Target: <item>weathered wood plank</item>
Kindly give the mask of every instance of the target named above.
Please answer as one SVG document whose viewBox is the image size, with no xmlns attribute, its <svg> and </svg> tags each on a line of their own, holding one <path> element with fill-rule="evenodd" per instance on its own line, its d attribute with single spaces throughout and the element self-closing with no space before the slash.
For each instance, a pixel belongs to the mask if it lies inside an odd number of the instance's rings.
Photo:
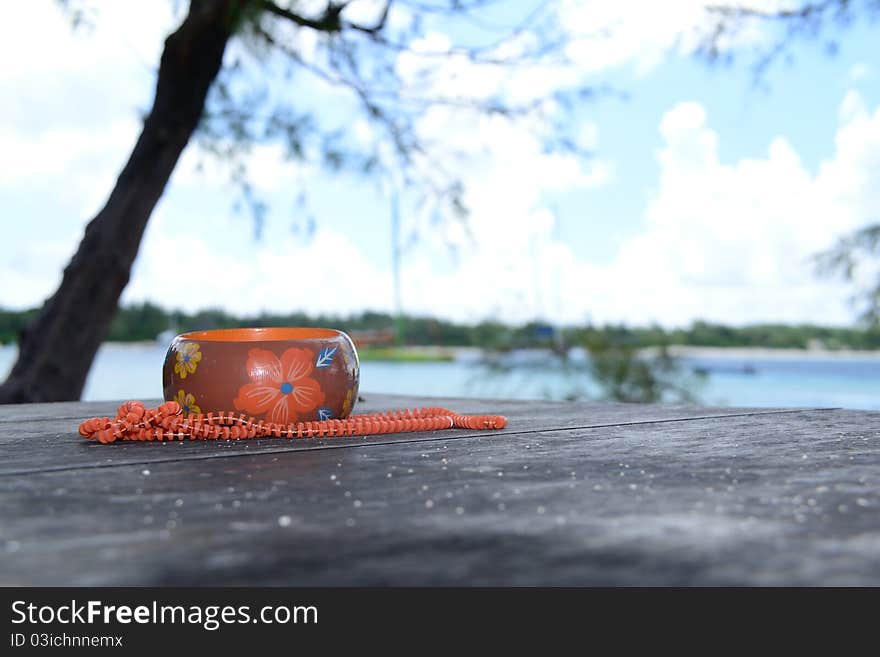
<svg viewBox="0 0 880 657">
<path fill-rule="evenodd" d="M 75 420 L 80 421 L 85 413 L 86 417 L 103 416 L 113 416 L 120 402 L 116 401 L 82 402 L 76 400 L 69 402 L 62 402 L 27 404 L 18 404 L 0 405 L 0 425 L 8 423 L 18 424 L 24 422 L 44 420 L 54 421 L 63 420 Z M 143 400 L 147 403 L 159 404 L 161 400 Z"/>
<path fill-rule="evenodd" d="M 468 439 L 247 455 L 239 457 L 0 477 L 0 544 L 6 552 L 0 563 L 1 584 L 548 584 L 701 584 L 880 584 L 880 413 L 803 411 L 788 413 L 474 437 Z"/>
<path fill-rule="evenodd" d="M 259 453 L 344 447 L 351 445 L 435 440 L 445 436 L 466 437 L 480 432 L 468 431 L 391 434 L 364 438 L 315 440 L 190 441 L 160 444 L 152 443 L 122 443 L 105 446 L 84 441 L 77 434 L 78 423 L 90 416 L 113 414 L 118 403 L 99 402 L 64 406 L 64 412 L 79 413 L 73 417 L 56 418 L 44 413 L 56 410 L 59 404 L 36 405 L 0 408 L 8 420 L 0 426 L 0 449 L 5 454 L 0 466 L 0 475 L 91 467 L 102 467 Z M 369 394 L 366 401 L 358 406 L 358 412 L 370 412 L 395 408 L 431 405 L 447 406 L 459 412 L 505 414 L 511 421 L 505 433 L 530 432 L 539 430 L 580 428 L 644 422 L 666 421 L 760 413 L 789 412 L 782 409 L 707 408 L 702 407 L 554 402 L 529 402 L 502 400 L 409 398 Z"/>
</svg>

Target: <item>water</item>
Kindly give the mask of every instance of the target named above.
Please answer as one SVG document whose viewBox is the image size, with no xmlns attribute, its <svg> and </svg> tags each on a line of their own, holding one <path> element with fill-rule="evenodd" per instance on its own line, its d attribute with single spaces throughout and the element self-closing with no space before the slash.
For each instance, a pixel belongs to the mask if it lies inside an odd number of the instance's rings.
<svg viewBox="0 0 880 657">
<path fill-rule="evenodd" d="M 689 367 L 708 370 L 709 377 L 696 392 L 701 402 L 708 405 L 769 407 L 776 406 L 836 407 L 880 410 L 880 357 L 872 355 L 838 357 L 803 354 L 772 354 L 761 352 L 707 350 L 706 354 L 688 356 L 681 361 Z M 471 361 L 407 363 L 364 362 L 361 368 L 361 392 L 435 396 L 484 397 L 519 399 L 563 399 L 573 393 L 588 397 L 596 395 L 597 388 L 582 369 L 567 369 L 545 357 L 541 366 L 534 364 L 503 370 L 491 370 Z M 84 400 L 161 398 L 161 369 L 166 346 L 158 344 L 106 344 L 100 349 L 84 390 Z M 5 377 L 15 358 L 15 346 L 0 346 L 0 376 Z"/>
</svg>

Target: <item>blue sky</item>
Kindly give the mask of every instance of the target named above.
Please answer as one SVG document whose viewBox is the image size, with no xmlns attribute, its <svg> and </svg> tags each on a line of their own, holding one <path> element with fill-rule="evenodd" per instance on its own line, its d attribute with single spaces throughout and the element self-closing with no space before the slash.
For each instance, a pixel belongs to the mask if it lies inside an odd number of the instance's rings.
<svg viewBox="0 0 880 657">
<path fill-rule="evenodd" d="M 404 201 L 406 226 L 421 225 L 421 240 L 405 252 L 403 292 L 404 310 L 467 320 L 486 318 L 684 324 L 699 318 L 738 324 L 762 321 L 851 323 L 856 313 L 845 301 L 850 288 L 813 277 L 806 258 L 844 233 L 880 217 L 880 68 L 874 26 L 858 26 L 845 34 L 840 51 L 831 58 L 814 41 L 795 46 L 793 63 L 778 61 L 756 86 L 748 48 L 767 36 L 755 31 L 733 46 L 734 66 L 709 66 L 676 38 L 699 24 L 700 1 L 682 0 L 655 17 L 644 3 L 561 2 L 557 10 L 572 24 L 616 25 L 612 41 L 583 44 L 572 51 L 579 82 L 611 85 L 629 96 L 585 102 L 573 115 L 570 129 L 595 151 L 591 162 L 541 154 L 535 137 L 500 121 L 428 112 L 419 129 L 473 151 L 462 170 L 467 179 L 472 241 L 452 222 L 429 229 L 410 198 Z M 16 9 L 22 15 L 0 27 L 0 144 L 0 208 L 6 238 L 16 249 L 0 266 L 0 306 L 19 308 L 37 305 L 54 289 L 87 221 L 104 200 L 138 133 L 138 111 L 148 106 L 161 40 L 178 19 L 170 4 L 98 3 L 94 29 L 74 34 L 53 2 L 32 2 Z M 284 311 L 339 312 L 392 308 L 388 198 L 375 182 L 330 174 L 309 163 L 286 163 L 274 145 L 257 147 L 251 162 L 255 185 L 272 206 L 262 240 L 255 241 L 250 218 L 232 213 L 233 198 L 221 167 L 214 163 L 197 173 L 198 151 L 187 150 L 150 224 L 125 301 L 152 300 L 190 309 L 222 306 L 234 312 Z M 484 72 L 465 70 L 454 79 L 441 70 L 434 82 L 447 93 L 480 93 L 496 79 Z M 504 81 L 510 93 L 540 93 L 540 85 L 569 85 L 569 78 L 554 72 L 540 80 L 528 75 Z M 346 116 L 348 101 L 334 91 L 310 85 L 312 102 L 334 108 L 330 115 Z M 317 232 L 307 241 L 290 229 L 305 218 L 295 198 L 306 188 Z M 463 34 L 430 33 L 422 48 L 439 47 Z"/>
<path fill-rule="evenodd" d="M 642 212 L 658 182 L 659 166 L 651 155 L 663 145 L 657 127 L 663 114 L 682 100 L 697 101 L 705 108 L 712 128 L 719 133 L 719 160 L 729 164 L 742 159 L 762 156 L 773 138 L 781 135 L 795 145 L 805 168 L 815 174 L 821 161 L 831 155 L 838 124 L 838 108 L 848 91 L 856 89 L 870 108 L 880 104 L 876 26 L 860 25 L 849 32 L 836 56 L 827 56 L 818 42 L 799 43 L 792 48 L 793 62 L 778 61 L 758 79 L 748 53 L 738 55 L 734 65 L 708 64 L 705 60 L 686 55 L 673 55 L 648 74 L 638 75 L 624 67 L 608 74 L 605 81 L 627 91 L 629 99 L 605 99 L 584 109 L 584 114 L 601 127 L 601 142 L 597 156 L 613 159 L 616 176 L 603 189 L 565 196 L 560 222 L 570 243 L 599 262 L 614 257 L 605 240 L 592 240 L 594 233 L 577 229 L 580 216 L 614 217 L 618 242 L 642 227 Z"/>
</svg>

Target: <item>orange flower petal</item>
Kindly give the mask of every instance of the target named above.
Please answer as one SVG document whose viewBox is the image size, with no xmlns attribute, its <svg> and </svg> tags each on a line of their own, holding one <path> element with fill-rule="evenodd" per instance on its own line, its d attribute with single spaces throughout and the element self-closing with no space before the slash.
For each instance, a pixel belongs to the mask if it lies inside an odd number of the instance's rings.
<svg viewBox="0 0 880 657">
<path fill-rule="evenodd" d="M 274 405 L 269 416 L 270 421 L 282 424 L 287 424 L 296 421 L 297 417 L 297 413 L 292 407 L 292 395 L 282 395 Z"/>
<path fill-rule="evenodd" d="M 238 395 L 233 401 L 236 410 L 244 411 L 254 415 L 261 414 L 267 410 L 282 396 L 278 387 L 273 385 L 269 386 L 258 383 L 249 383 L 239 389 Z"/>
<path fill-rule="evenodd" d="M 283 382 L 282 373 L 282 365 L 277 356 L 270 351 L 261 349 L 251 349 L 248 353 L 248 359 L 246 363 L 246 368 L 249 376 L 252 382 L 260 384 L 274 384 L 279 385 Z"/>
<path fill-rule="evenodd" d="M 312 410 L 323 404 L 325 400 L 325 396 L 316 380 L 309 378 L 301 378 L 293 385 L 293 390 L 289 396 L 291 400 L 292 405 L 297 411 L 304 412 Z"/>
<path fill-rule="evenodd" d="M 281 355 L 281 365 L 282 381 L 287 381 L 295 384 L 298 380 L 308 376 L 313 370 L 314 366 L 315 354 L 312 350 L 300 348 L 289 348 Z"/>
</svg>

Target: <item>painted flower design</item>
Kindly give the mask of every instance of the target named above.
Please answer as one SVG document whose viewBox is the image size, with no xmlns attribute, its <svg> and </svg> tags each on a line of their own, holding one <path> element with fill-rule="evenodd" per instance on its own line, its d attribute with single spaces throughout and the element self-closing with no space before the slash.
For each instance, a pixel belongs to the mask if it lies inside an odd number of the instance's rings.
<svg viewBox="0 0 880 657">
<path fill-rule="evenodd" d="M 343 402 L 342 409 L 341 417 L 347 417 L 351 410 L 352 404 L 353 390 L 351 387 L 347 392 Z"/>
<path fill-rule="evenodd" d="M 354 371 L 357 369 L 356 364 L 354 358 L 354 353 L 347 349 L 342 349 L 342 355 L 345 367 L 349 371 Z"/>
<path fill-rule="evenodd" d="M 233 403 L 236 409 L 256 416 L 263 415 L 272 422 L 287 423 L 297 421 L 301 414 L 312 411 L 325 402 L 325 396 L 318 382 L 310 376 L 315 368 L 316 353 L 308 349 L 290 348 L 283 352 L 280 359 L 271 351 L 260 349 L 250 349 L 246 369 L 251 382 L 241 387 Z"/>
<path fill-rule="evenodd" d="M 181 407 L 183 415 L 185 416 L 191 413 L 194 414 L 201 414 L 201 409 L 196 403 L 194 395 L 190 393 L 186 393 L 184 389 L 180 389 L 176 395 L 175 400 Z"/>
<path fill-rule="evenodd" d="M 176 361 L 174 365 L 174 371 L 181 379 L 185 379 L 187 375 L 191 375 L 196 371 L 197 365 L 202 360 L 202 355 L 198 343 L 187 342 L 181 345 L 176 354 Z"/>
</svg>

